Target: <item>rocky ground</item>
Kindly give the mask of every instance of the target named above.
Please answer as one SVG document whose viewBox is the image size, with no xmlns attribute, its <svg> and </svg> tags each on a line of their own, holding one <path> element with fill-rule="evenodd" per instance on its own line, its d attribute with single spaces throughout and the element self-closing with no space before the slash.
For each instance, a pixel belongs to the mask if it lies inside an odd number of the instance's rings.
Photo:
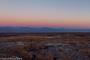
<svg viewBox="0 0 90 60">
<path fill-rule="evenodd" d="M 16 57 L 21 58 L 23 59 L 21 60 L 90 60 L 90 41 L 89 36 L 88 36 L 84 34 L 78 34 L 80 35 L 72 34 L 63 34 L 65 35 L 58 34 L 60 35 L 48 36 L 47 35 L 41 36 L 36 35 L 38 36 L 16 36 L 10 37 L 12 36 L 8 37 L 0 37 L 0 58 Z"/>
</svg>

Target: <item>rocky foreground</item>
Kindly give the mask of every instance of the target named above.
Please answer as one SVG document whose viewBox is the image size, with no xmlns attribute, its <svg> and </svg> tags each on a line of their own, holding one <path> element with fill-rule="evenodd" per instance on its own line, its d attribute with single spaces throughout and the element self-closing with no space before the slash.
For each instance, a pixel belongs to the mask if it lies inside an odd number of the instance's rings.
<svg viewBox="0 0 90 60">
<path fill-rule="evenodd" d="M 46 35 L 42 36 L 37 36 L 39 35 L 35 36 L 18 36 L 2 37 L 0 38 L 1 42 L 0 40 L 0 58 L 10 58 L 8 57 L 22 58 L 22 60 L 90 60 L 90 40 L 89 36 L 80 34 L 78 35 L 79 34 L 74 35 L 76 34 L 66 34 L 62 35 L 58 34 L 59 35 L 49 36 Z"/>
</svg>

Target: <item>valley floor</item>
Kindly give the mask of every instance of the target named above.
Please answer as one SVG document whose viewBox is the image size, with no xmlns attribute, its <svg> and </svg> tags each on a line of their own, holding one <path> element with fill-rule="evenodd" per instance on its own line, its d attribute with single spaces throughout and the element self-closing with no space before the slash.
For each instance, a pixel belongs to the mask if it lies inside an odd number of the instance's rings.
<svg viewBox="0 0 90 60">
<path fill-rule="evenodd" d="M 0 34 L 0 59 L 3 58 L 21 58 L 21 60 L 90 60 L 90 33 L 22 33 L 18 34 L 12 33 L 14 34 Z"/>
</svg>

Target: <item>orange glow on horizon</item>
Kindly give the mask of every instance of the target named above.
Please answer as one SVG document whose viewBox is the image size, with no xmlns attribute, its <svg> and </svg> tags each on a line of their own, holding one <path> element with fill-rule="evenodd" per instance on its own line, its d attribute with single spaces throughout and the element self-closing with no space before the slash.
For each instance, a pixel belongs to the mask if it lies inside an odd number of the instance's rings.
<svg viewBox="0 0 90 60">
<path fill-rule="evenodd" d="M 10 25 L 10 26 L 49 26 L 49 27 L 66 27 L 67 29 L 68 27 L 81 27 L 81 28 L 89 28 L 89 26 L 90 25 L 89 22 L 82 20 L 77 19 L 75 20 L 75 19 L 68 19 L 68 20 L 67 19 L 58 19 L 58 20 L 55 20 L 53 19 L 53 20 L 46 19 L 46 20 L 45 19 L 37 19 L 37 20 L 36 19 L 30 19 L 30 18 L 29 19 L 14 18 L 12 19 L 12 18 L 9 18 L 7 19 L 6 18 L 4 19 L 4 18 L 3 19 L 0 19 L 0 25 Z M 78 21 L 77 21 L 78 20 Z"/>
</svg>

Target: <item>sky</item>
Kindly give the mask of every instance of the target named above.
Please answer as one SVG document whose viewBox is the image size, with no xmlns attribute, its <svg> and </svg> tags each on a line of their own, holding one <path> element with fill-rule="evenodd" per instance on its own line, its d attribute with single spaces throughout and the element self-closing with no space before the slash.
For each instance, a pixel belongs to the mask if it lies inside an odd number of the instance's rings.
<svg viewBox="0 0 90 60">
<path fill-rule="evenodd" d="M 90 0 L 0 0 L 0 26 L 31 26 L 46 27 L 57 27 L 72 28 L 79 28 L 90 29 Z"/>
</svg>

